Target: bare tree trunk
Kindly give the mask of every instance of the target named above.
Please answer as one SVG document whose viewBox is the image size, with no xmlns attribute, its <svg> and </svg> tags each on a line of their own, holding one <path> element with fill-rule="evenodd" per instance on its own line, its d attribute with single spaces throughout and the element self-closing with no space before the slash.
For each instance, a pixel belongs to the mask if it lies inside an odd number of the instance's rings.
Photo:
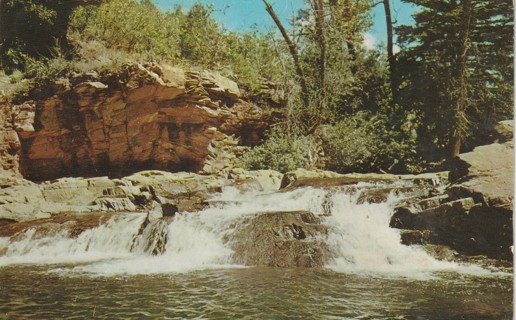
<svg viewBox="0 0 516 320">
<path fill-rule="evenodd" d="M 287 45 L 292 56 L 301 87 L 302 100 L 305 106 L 308 106 L 309 103 L 308 98 L 308 89 L 306 83 L 306 79 L 302 68 L 299 59 L 299 53 L 296 44 L 292 40 L 288 34 L 286 30 L 277 16 L 273 8 L 267 0 L 262 0 L 266 7 L 266 10 L 269 14 L 275 23 L 282 35 Z"/>
<path fill-rule="evenodd" d="M 383 0 L 384 9 L 386 18 L 387 38 L 387 51 L 389 70 L 389 75 L 391 91 L 392 93 L 394 102 L 398 101 L 397 100 L 397 94 L 396 73 L 396 68 L 395 63 L 396 63 L 394 54 L 393 43 L 393 26 L 391 13 L 390 4 L 389 0 Z"/>
<path fill-rule="evenodd" d="M 315 13 L 315 18 L 316 40 L 320 50 L 319 55 L 319 59 L 318 63 L 319 65 L 319 84 L 320 88 L 324 90 L 326 81 L 325 77 L 326 67 L 326 43 L 324 37 L 324 13 L 323 0 L 313 0 L 313 5 Z"/>
<path fill-rule="evenodd" d="M 470 33 L 472 18 L 472 13 L 473 7 L 472 0 L 462 0 L 461 28 L 459 32 L 460 39 L 460 49 L 457 64 L 455 84 L 457 84 L 456 93 L 455 126 L 454 135 L 450 147 L 450 157 L 453 158 L 457 156 L 460 152 L 461 147 L 468 125 L 468 121 L 466 111 L 468 104 L 468 96 L 467 79 L 468 73 L 467 66 L 468 52 L 470 48 Z"/>
<path fill-rule="evenodd" d="M 316 41 L 319 47 L 318 71 L 319 71 L 318 97 L 317 102 L 316 118 L 309 132 L 310 133 L 316 130 L 326 117 L 327 110 L 326 101 L 326 43 L 324 35 L 324 5 L 323 0 L 312 0 L 312 3 L 315 15 L 315 29 Z"/>
</svg>

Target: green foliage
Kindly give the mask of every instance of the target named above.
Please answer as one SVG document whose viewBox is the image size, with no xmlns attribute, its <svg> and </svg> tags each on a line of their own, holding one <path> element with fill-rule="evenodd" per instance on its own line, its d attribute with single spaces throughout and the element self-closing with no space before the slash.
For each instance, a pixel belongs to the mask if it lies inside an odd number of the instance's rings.
<svg viewBox="0 0 516 320">
<path fill-rule="evenodd" d="M 241 166 L 249 170 L 271 169 L 283 172 L 294 170 L 298 168 L 309 168 L 311 164 L 309 159 L 313 144 L 310 138 L 302 136 L 296 136 L 275 132 L 261 145 L 255 147 L 244 154 L 241 160 Z"/>
<path fill-rule="evenodd" d="M 227 44 L 227 66 L 234 74 L 234 78 L 248 89 L 252 95 L 259 94 L 265 82 L 272 82 L 276 84 L 284 84 L 284 70 L 290 66 L 285 65 L 285 58 L 280 54 L 286 50 L 281 44 L 275 44 L 271 34 L 261 35 L 256 32 L 240 34 L 234 32 L 226 34 Z"/>
<path fill-rule="evenodd" d="M 91 2 L 96 2 L 91 0 L 50 0 L 46 1 L 30 0 L 5 0 L 0 2 L 0 67 L 10 72 L 15 69 L 24 69 L 31 59 L 38 59 L 42 57 L 50 57 L 53 53 L 53 48 L 57 46 L 66 54 L 70 48 L 66 36 L 68 27 L 69 17 L 75 7 Z"/>
<path fill-rule="evenodd" d="M 211 16 L 214 10 L 211 6 L 204 5 L 200 3 L 195 3 L 185 15 L 180 10 L 176 10 L 176 14 L 180 17 L 180 41 L 181 55 L 182 59 L 202 67 L 212 69 L 216 69 L 220 67 L 222 63 L 227 57 L 227 41 L 223 31 L 215 20 Z"/>
<path fill-rule="evenodd" d="M 404 172 L 410 170 L 410 166 L 413 162 L 414 158 L 414 147 L 410 140 L 405 138 L 403 133 L 399 133 L 388 130 L 387 124 L 388 118 L 377 115 L 373 116 L 368 112 L 358 112 L 356 115 L 346 118 L 325 129 L 325 140 L 324 147 L 327 158 L 327 168 L 339 172 L 356 172 L 389 171 Z"/>
<path fill-rule="evenodd" d="M 511 0 L 494 1 L 464 0 L 458 1 L 404 0 L 419 6 L 418 11 L 414 16 L 416 23 L 410 26 L 403 26 L 397 29 L 399 42 L 402 50 L 397 62 L 400 78 L 400 104 L 407 110 L 411 110 L 422 115 L 422 125 L 418 128 L 419 142 L 419 150 L 427 159 L 436 160 L 449 157 L 456 148 L 458 143 L 463 142 L 465 150 L 470 149 L 477 144 L 492 126 L 498 121 L 512 116 L 513 100 L 513 10 Z"/>
<path fill-rule="evenodd" d="M 179 19 L 175 13 L 163 13 L 149 1 L 123 0 L 111 0 L 98 7 L 79 8 L 73 14 L 70 25 L 71 31 L 82 35 L 83 39 L 87 41 L 95 40 L 103 42 L 109 48 L 115 48 L 126 52 L 138 54 L 146 54 L 150 59 L 167 60 L 177 62 L 181 53 L 179 47 L 179 38 L 180 30 Z"/>
<path fill-rule="evenodd" d="M 295 121 L 299 122 L 297 126 L 306 132 L 312 131 L 316 125 L 330 122 L 343 113 L 353 111 L 370 108 L 371 99 L 363 97 L 373 97 L 375 90 L 367 91 L 370 79 L 366 77 L 374 74 L 368 64 L 375 63 L 371 58 L 369 52 L 362 48 L 363 34 L 371 24 L 371 2 L 367 0 L 353 1 L 349 0 L 325 1 L 316 1 L 312 0 L 308 9 L 300 11 L 295 24 L 295 33 L 300 35 L 297 40 L 297 44 L 300 48 L 302 64 L 308 89 L 306 94 L 308 102 L 304 106 L 293 105 L 293 113 Z M 314 7 L 316 3 L 322 5 L 321 19 L 317 19 L 318 10 Z"/>
<path fill-rule="evenodd" d="M 309 9 L 300 11 L 291 29 L 298 54 L 296 59 L 285 43 L 273 34 L 228 32 L 212 16 L 214 7 L 197 3 L 185 12 L 179 6 L 171 12 L 162 12 L 149 0 L 0 0 L 0 69 L 4 69 L 3 86 L 15 87 L 4 80 L 9 79 L 23 89 L 27 90 L 26 76 L 33 87 L 46 88 L 57 79 L 78 72 L 93 70 L 100 72 L 115 70 L 127 62 L 150 60 L 216 70 L 234 79 L 253 101 L 276 107 L 287 101 L 286 120 L 276 127 L 267 140 L 244 155 L 241 164 L 250 169 L 272 168 L 283 172 L 312 165 L 312 153 L 322 145 L 327 157 L 327 168 L 341 172 L 358 171 L 422 171 L 432 162 L 446 158 L 450 147 L 464 142 L 465 150 L 475 146 L 497 120 L 512 117 L 513 97 L 513 11 L 511 1 L 449 0 L 403 0 L 420 8 L 414 16 L 416 24 L 397 28 L 401 53 L 396 56 L 395 74 L 396 102 L 392 98 L 387 61 L 384 52 L 362 48 L 363 34 L 371 25 L 371 0 L 307 0 Z M 293 61 L 299 61 L 300 73 Z M 82 6 L 94 3 L 100 6 Z"/>
</svg>

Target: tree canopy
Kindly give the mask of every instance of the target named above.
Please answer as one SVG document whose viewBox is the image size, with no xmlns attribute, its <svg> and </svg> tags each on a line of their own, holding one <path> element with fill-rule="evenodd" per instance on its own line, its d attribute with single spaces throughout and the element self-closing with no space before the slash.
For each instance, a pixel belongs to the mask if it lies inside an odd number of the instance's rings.
<svg viewBox="0 0 516 320">
<path fill-rule="evenodd" d="M 420 143 L 422 149 L 429 156 L 436 158 L 453 157 L 461 150 L 462 142 L 469 149 L 475 144 L 475 139 L 487 134 L 486 130 L 496 122 L 511 115 L 513 103 L 513 9 L 511 0 L 482 1 L 474 0 L 450 0 L 446 1 L 424 0 L 404 0 L 418 6 L 419 10 L 414 16 L 415 24 L 397 28 L 401 51 L 399 57 L 399 72 L 401 87 L 401 103 L 404 108 L 414 111 L 422 116 L 422 125 L 419 129 L 421 138 Z"/>
<path fill-rule="evenodd" d="M 340 171 L 377 171 L 416 172 L 433 169 L 460 152 L 469 150 L 486 140 L 495 122 L 512 117 L 513 97 L 513 8 L 510 0 L 402 0 L 415 6 L 414 24 L 393 28 L 389 0 L 305 0 L 306 6 L 294 15 L 289 25 L 283 25 L 268 0 L 262 0 L 264 7 L 278 27 L 278 32 L 262 33 L 256 30 L 241 32 L 227 30 L 213 17 L 214 7 L 197 2 L 187 10 L 178 6 L 172 11 L 162 11 L 149 0 L 0 0 L 0 67 L 4 74 L 21 74 L 44 87 L 57 78 L 65 77 L 75 71 L 88 71 L 92 68 L 115 68 L 126 61 L 150 60 L 197 69 L 213 69 L 238 82 L 247 99 L 281 113 L 263 145 L 247 153 L 243 161 L 249 168 L 266 168 L 274 163 L 275 169 L 286 170 L 296 166 L 313 166 Z M 389 42 L 386 47 L 368 48 L 364 46 L 364 35 L 372 26 L 372 6 L 384 3 Z M 401 51 L 394 55 L 394 33 Z"/>
<path fill-rule="evenodd" d="M 23 68 L 26 63 L 27 58 L 33 58 L 50 57 L 57 46 L 65 50 L 69 47 L 67 38 L 67 34 L 70 15 L 76 7 L 84 5 L 97 4 L 103 0 L 47 0 L 43 1 L 33 0 L 0 0 L 0 57 L 0 67 L 10 70 L 16 68 Z"/>
</svg>

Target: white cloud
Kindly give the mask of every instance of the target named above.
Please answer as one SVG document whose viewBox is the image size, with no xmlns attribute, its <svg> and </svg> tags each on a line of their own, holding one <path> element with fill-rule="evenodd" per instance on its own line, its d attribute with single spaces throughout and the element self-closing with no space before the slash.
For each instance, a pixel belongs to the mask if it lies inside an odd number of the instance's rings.
<svg viewBox="0 0 516 320">
<path fill-rule="evenodd" d="M 400 48 L 398 45 L 394 44 L 393 46 L 393 50 L 394 54 L 395 54 L 399 53 L 401 49 Z"/>
<path fill-rule="evenodd" d="M 363 34 L 363 39 L 362 46 L 366 49 L 371 50 L 375 49 L 377 45 L 377 41 L 374 36 L 370 33 L 367 32 Z"/>
</svg>

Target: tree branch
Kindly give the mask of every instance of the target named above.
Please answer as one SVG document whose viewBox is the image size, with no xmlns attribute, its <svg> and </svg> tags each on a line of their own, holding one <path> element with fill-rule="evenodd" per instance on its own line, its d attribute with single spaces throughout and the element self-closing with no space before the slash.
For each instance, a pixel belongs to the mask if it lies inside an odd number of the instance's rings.
<svg viewBox="0 0 516 320">
<path fill-rule="evenodd" d="M 290 52 L 293 59 L 297 74 L 299 78 L 300 83 L 302 92 L 302 99 L 305 106 L 308 106 L 308 91 L 306 83 L 306 79 L 300 62 L 298 49 L 296 44 L 292 40 L 276 14 L 273 8 L 267 0 L 262 0 L 265 5 L 267 11 L 275 23 L 283 37 L 288 47 Z"/>
</svg>

